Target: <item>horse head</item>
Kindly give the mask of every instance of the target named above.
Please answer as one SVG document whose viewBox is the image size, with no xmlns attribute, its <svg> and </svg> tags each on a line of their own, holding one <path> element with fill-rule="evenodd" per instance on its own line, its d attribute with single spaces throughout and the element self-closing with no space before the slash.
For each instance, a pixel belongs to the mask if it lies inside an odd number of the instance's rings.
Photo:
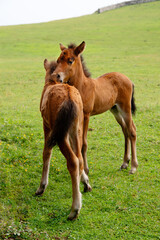
<svg viewBox="0 0 160 240">
<path fill-rule="evenodd" d="M 44 67 L 46 71 L 45 80 L 45 84 L 48 83 L 56 83 L 56 79 L 53 78 L 52 75 L 55 70 L 57 66 L 57 62 L 55 61 L 51 61 L 49 62 L 46 58 L 44 61 Z"/>
<path fill-rule="evenodd" d="M 56 79 L 57 82 L 65 83 L 69 83 L 70 85 L 74 85 L 74 82 L 75 76 L 77 73 L 77 64 L 78 66 L 80 62 L 81 64 L 80 55 L 83 51 L 85 47 L 85 42 L 83 41 L 79 46 L 75 46 L 74 44 L 71 45 L 67 48 L 61 44 L 60 45 L 61 53 L 57 60 L 57 66 L 55 70 L 52 75 L 52 79 Z"/>
</svg>

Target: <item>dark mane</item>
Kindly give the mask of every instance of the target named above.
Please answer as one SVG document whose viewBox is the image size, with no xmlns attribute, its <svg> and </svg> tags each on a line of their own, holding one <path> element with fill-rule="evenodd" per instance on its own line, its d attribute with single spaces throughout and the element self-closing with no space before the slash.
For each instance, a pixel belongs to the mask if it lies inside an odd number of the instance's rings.
<svg viewBox="0 0 160 240">
<path fill-rule="evenodd" d="M 73 49 L 77 47 L 76 44 L 72 43 L 68 45 L 68 48 Z"/>
<path fill-rule="evenodd" d="M 57 61 L 51 61 L 50 64 L 50 70 L 52 74 L 56 68 L 58 64 L 57 65 Z"/>
<path fill-rule="evenodd" d="M 84 60 L 83 56 L 81 54 L 80 56 L 82 65 L 84 73 L 86 77 L 91 77 L 91 74 L 87 68 L 85 63 Z M 76 44 L 72 43 L 68 45 L 68 48 L 73 49 L 77 47 Z"/>
</svg>

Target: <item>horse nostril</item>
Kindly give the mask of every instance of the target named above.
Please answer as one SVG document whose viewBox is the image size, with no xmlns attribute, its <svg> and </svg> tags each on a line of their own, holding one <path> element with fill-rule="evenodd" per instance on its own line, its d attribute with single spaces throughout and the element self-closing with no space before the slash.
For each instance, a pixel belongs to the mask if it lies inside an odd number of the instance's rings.
<svg viewBox="0 0 160 240">
<path fill-rule="evenodd" d="M 60 75 L 58 73 L 57 75 L 57 79 L 60 79 Z"/>
</svg>

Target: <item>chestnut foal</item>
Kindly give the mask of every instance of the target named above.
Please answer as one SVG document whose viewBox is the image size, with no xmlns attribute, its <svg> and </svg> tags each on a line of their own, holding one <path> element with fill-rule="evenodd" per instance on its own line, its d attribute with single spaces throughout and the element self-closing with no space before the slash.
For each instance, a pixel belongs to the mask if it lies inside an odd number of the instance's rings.
<svg viewBox="0 0 160 240">
<path fill-rule="evenodd" d="M 82 42 L 78 47 L 72 44 L 67 48 L 60 44 L 61 53 L 57 61 L 58 65 L 57 65 L 56 69 L 52 75 L 53 78 L 60 82 L 69 84 L 76 87 L 79 91 L 82 98 L 83 103 L 84 119 L 83 142 L 82 154 L 84 159 L 84 168 L 86 173 L 88 173 L 87 154 L 86 156 L 87 148 L 87 133 L 89 121 L 90 116 L 99 114 L 104 112 L 110 110 L 121 127 L 124 135 L 125 141 L 125 149 L 123 163 L 120 168 L 125 170 L 128 166 L 130 158 L 130 142 L 131 144 L 131 151 L 132 155 L 131 164 L 131 168 L 130 173 L 132 174 L 136 172 L 138 164 L 136 153 L 136 128 L 133 122 L 132 117 L 132 112 L 134 115 L 136 108 L 134 98 L 134 86 L 128 77 L 122 74 L 117 72 L 113 72 L 105 74 L 95 79 L 92 79 L 86 70 L 82 60 L 81 54 L 85 47 L 85 42 Z"/>
<path fill-rule="evenodd" d="M 83 183 L 85 191 L 91 191 L 91 188 L 89 184 L 88 176 L 85 174 L 83 166 L 83 158 L 81 153 L 82 147 L 83 123 L 84 116 L 83 115 L 83 106 L 82 102 L 81 97 L 78 91 L 75 87 L 64 84 L 58 84 L 51 79 L 51 75 L 57 66 L 56 62 L 49 62 L 45 59 L 44 65 L 46 72 L 45 81 L 45 85 L 42 92 L 41 100 L 40 105 L 40 109 L 43 119 L 44 139 L 43 162 L 43 170 L 40 185 L 36 192 L 36 195 L 42 195 L 47 186 L 48 180 L 50 160 L 52 149 L 57 143 L 62 153 L 65 157 L 67 161 L 67 167 L 71 176 L 72 184 L 72 199 L 73 197 L 72 205 L 72 209 L 69 215 L 68 219 L 71 220 L 76 219 L 80 211 L 82 203 L 81 202 L 81 196 L 79 184 L 81 179 Z"/>
</svg>

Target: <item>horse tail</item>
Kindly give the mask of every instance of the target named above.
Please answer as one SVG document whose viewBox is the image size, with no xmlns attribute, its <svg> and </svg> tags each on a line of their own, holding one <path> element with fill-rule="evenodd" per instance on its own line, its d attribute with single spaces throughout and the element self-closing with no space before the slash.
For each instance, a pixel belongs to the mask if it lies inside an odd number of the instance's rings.
<svg viewBox="0 0 160 240">
<path fill-rule="evenodd" d="M 132 86 L 132 92 L 131 105 L 131 111 L 133 115 L 135 115 L 136 109 L 136 107 L 134 95 L 134 83 Z"/>
<path fill-rule="evenodd" d="M 60 143 L 66 136 L 73 122 L 77 116 L 77 108 L 74 102 L 69 98 L 69 99 L 64 102 L 61 107 L 58 113 L 55 123 L 54 127 L 49 138 L 47 142 L 48 147 L 54 147 L 55 145 Z"/>
</svg>

